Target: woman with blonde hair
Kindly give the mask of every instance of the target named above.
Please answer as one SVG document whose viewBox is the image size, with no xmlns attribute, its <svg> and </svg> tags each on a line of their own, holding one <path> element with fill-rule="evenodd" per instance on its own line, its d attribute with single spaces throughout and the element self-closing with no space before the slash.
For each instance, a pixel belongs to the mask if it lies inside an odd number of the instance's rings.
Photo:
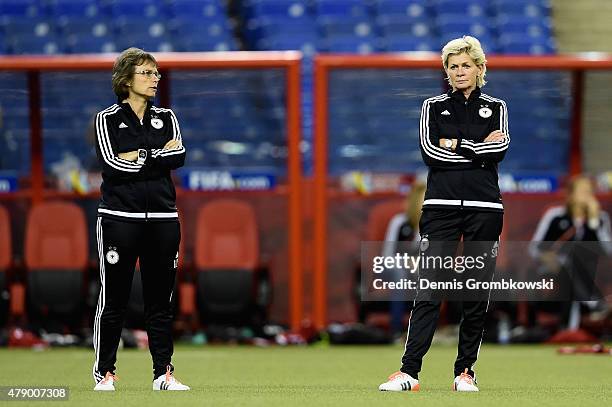
<svg viewBox="0 0 612 407">
<path fill-rule="evenodd" d="M 404 212 L 395 215 L 389 222 L 385 237 L 385 242 L 396 242 L 390 253 L 382 253 L 387 256 L 408 250 L 411 255 L 418 254 L 419 242 L 419 222 L 422 211 L 422 206 L 426 189 L 425 183 L 420 180 L 416 180 L 413 184 L 409 194 L 406 196 Z M 406 302 L 410 300 L 399 294 L 399 298 L 394 298 L 390 305 L 391 325 L 391 329 L 395 338 L 400 338 L 404 329 L 404 314 L 412 309 Z"/>
<path fill-rule="evenodd" d="M 494 249 L 501 233 L 503 222 L 503 205 L 498 183 L 498 163 L 503 160 L 509 145 L 508 119 L 505 101 L 483 94 L 480 89 L 486 84 L 486 58 L 479 41 L 475 37 L 465 36 L 451 41 L 444 46 L 441 57 L 451 90 L 447 93 L 425 100 L 421 111 L 420 132 L 420 144 L 422 156 L 429 169 L 423 210 L 419 225 L 421 240 L 421 257 L 452 255 L 460 240 L 467 242 L 485 242 L 489 249 Z M 388 381 L 379 386 L 380 391 L 417 391 L 420 387 L 418 377 L 424 356 L 430 347 L 439 316 L 441 301 L 424 297 L 419 290 L 410 319 L 405 349 L 400 370 L 389 377 Z M 473 368 L 479 353 L 488 305 L 488 298 L 462 298 L 462 317 L 459 336 L 458 352 L 454 367 L 453 389 L 457 391 L 478 391 Z M 495 265 L 495 256 L 489 256 L 480 278 L 491 280 Z"/>
</svg>

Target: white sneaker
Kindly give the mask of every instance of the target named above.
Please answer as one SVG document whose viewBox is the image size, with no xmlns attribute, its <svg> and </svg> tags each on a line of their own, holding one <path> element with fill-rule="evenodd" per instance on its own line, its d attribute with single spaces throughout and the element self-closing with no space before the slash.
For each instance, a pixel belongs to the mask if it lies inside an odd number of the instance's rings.
<svg viewBox="0 0 612 407">
<path fill-rule="evenodd" d="M 460 392 L 478 392 L 479 390 L 476 384 L 475 378 L 468 374 L 468 370 L 466 367 L 465 371 L 455 378 L 453 384 L 453 390 Z"/>
<path fill-rule="evenodd" d="M 152 386 L 153 390 L 162 390 L 183 391 L 190 390 L 190 387 L 185 385 L 181 383 L 173 376 L 173 372 L 171 372 L 169 365 L 165 374 L 158 377 L 154 380 Z"/>
<path fill-rule="evenodd" d="M 380 391 L 394 391 L 398 392 L 405 391 L 419 391 L 420 388 L 419 381 L 415 379 L 411 376 L 405 373 L 398 371 L 389 376 L 388 381 L 380 385 L 379 388 Z"/>
<path fill-rule="evenodd" d="M 105 376 L 105 378 L 98 382 L 94 388 L 94 391 L 115 391 L 114 382 L 118 381 L 118 377 L 111 373 L 112 372 L 107 372 Z"/>
</svg>

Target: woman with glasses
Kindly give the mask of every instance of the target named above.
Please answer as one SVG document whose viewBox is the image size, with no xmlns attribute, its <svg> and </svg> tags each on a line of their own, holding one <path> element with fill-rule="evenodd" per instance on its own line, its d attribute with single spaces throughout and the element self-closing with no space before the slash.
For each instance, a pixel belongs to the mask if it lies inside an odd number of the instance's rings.
<svg viewBox="0 0 612 407">
<path fill-rule="evenodd" d="M 145 319 L 150 351 L 153 361 L 153 390 L 190 390 L 173 376 L 174 366 L 170 363 L 173 352 L 172 324 L 173 314 L 171 305 L 178 261 L 180 230 L 175 191 L 170 171 L 183 166 L 186 154 L 182 142 L 178 121 L 172 110 L 151 105 L 161 78 L 155 58 L 141 49 L 129 48 L 119 55 L 114 64 L 112 72 L 112 86 L 118 102 L 100 112 L 95 117 L 96 151 L 102 170 L 101 200 L 98 208 L 97 235 L 101 287 L 94 323 L 94 341 L 95 359 L 93 374 L 96 384 L 94 390 L 115 391 L 115 369 L 116 356 L 137 260 L 139 261 L 144 298 Z"/>
</svg>

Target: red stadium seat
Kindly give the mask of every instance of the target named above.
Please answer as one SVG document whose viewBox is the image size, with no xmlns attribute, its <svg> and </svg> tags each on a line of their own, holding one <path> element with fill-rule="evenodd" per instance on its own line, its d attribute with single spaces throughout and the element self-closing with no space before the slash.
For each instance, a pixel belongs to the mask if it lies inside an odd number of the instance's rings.
<svg viewBox="0 0 612 407">
<path fill-rule="evenodd" d="M 7 211 L 4 207 L 0 206 L 0 273 L 6 272 L 9 267 L 11 263 L 11 255 L 12 251 L 11 240 L 11 230 L 9 216 Z"/>
<path fill-rule="evenodd" d="M 25 263 L 27 270 L 27 294 L 32 318 L 39 317 L 47 322 L 56 321 L 74 323 L 83 302 L 84 273 L 88 264 L 88 238 L 85 216 L 82 209 L 75 204 L 66 202 L 48 202 L 34 206 L 29 213 L 25 236 Z"/>
<path fill-rule="evenodd" d="M 178 273 L 176 278 L 178 290 L 178 311 L 180 316 L 189 319 L 196 313 L 196 289 L 190 271 L 191 271 L 190 262 L 186 262 L 186 243 L 184 237 L 186 234 L 182 232 L 182 237 L 179 249 Z M 181 224 L 181 228 L 183 231 L 186 224 L 180 211 L 179 216 Z"/>
<path fill-rule="evenodd" d="M 0 206 L 0 295 L 4 293 L 8 288 L 7 270 L 8 270 L 11 264 L 11 255 L 12 251 L 11 242 L 11 235 L 10 222 L 7 210 L 4 207 Z M 0 299 L 0 326 L 3 326 L 6 320 L 8 308 L 8 303 L 4 299 L 4 294 Z"/>
<path fill-rule="evenodd" d="M 195 245 L 195 265 L 198 270 L 254 270 L 257 266 L 259 259 L 258 235 L 254 212 L 250 205 L 236 200 L 218 200 L 205 205 L 199 209 L 197 219 Z"/>
<path fill-rule="evenodd" d="M 88 255 L 88 243 L 86 221 L 82 209 L 75 204 L 66 202 L 48 202 L 33 207 L 28 217 L 25 241 L 25 259 L 26 267 L 30 270 L 84 270 L 87 265 Z"/>
<path fill-rule="evenodd" d="M 194 254 L 195 279 L 198 292 L 197 299 L 200 316 L 205 323 L 241 323 L 257 321 L 257 316 L 261 318 L 268 300 L 260 295 L 267 290 L 267 273 L 259 268 L 259 245 L 258 230 L 254 211 L 249 204 L 237 200 L 223 199 L 210 202 L 199 208 L 196 223 Z"/>
<path fill-rule="evenodd" d="M 4 207 L 0 206 L 0 294 L 8 290 L 9 296 L 9 301 L 5 301 L 3 296 L 0 300 L 0 326 L 4 326 L 6 322 L 11 320 L 7 317 L 23 317 L 25 314 L 25 289 L 22 283 L 13 281 L 12 284 L 8 277 L 8 271 L 16 266 L 12 259 L 12 246 L 11 225 L 8 212 Z"/>
</svg>

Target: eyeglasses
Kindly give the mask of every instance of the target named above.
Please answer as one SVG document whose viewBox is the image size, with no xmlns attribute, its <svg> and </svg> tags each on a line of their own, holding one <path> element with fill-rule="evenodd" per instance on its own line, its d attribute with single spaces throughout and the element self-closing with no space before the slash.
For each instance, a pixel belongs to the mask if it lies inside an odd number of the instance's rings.
<svg viewBox="0 0 612 407">
<path fill-rule="evenodd" d="M 148 78 L 152 78 L 152 76 L 154 76 L 158 79 L 161 79 L 162 75 L 159 72 L 150 70 L 144 70 L 146 71 L 134 72 L 134 74 L 140 74 L 144 75 Z"/>
</svg>

